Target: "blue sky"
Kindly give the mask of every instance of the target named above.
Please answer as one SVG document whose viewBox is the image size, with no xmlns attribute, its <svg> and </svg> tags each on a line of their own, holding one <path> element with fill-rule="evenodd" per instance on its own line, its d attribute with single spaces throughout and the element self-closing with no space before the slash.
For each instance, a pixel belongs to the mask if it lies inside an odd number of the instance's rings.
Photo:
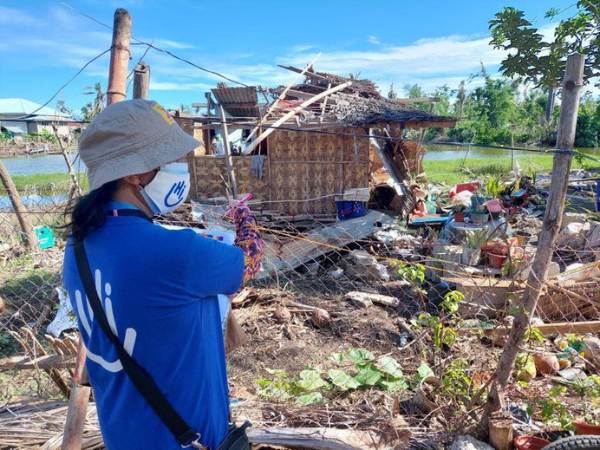
<svg viewBox="0 0 600 450">
<path fill-rule="evenodd" d="M 105 23 L 111 24 L 115 7 L 125 7 L 133 17 L 133 36 L 171 51 L 200 65 L 220 72 L 245 83 L 273 86 L 290 82 L 295 75 L 277 67 L 277 63 L 303 66 L 321 52 L 315 68 L 345 75 L 351 72 L 374 80 L 385 93 L 393 82 L 401 94 L 404 84 L 419 83 L 428 91 L 444 84 L 454 87 L 462 80 L 479 69 L 481 60 L 489 72 L 494 73 L 504 54 L 489 47 L 488 20 L 505 5 L 524 9 L 530 19 L 549 34 L 554 25 L 543 17 L 548 8 L 566 9 L 560 18 L 567 17 L 575 11 L 572 0 L 427 0 L 409 1 L 355 0 L 305 1 L 179 0 L 69 0 L 65 1 L 35 0 L 0 0 L 0 97 L 21 97 L 42 103 L 88 60 L 110 47 L 112 32 L 78 13 L 88 14 Z M 151 67 L 151 97 L 169 107 L 203 101 L 203 93 L 220 80 L 163 54 L 151 50 L 144 59 Z M 92 97 L 84 95 L 87 87 L 98 81 L 106 88 L 108 59 L 107 55 L 93 64 L 56 98 L 77 110 Z M 145 48 L 137 45 L 133 50 L 131 68 Z"/>
</svg>

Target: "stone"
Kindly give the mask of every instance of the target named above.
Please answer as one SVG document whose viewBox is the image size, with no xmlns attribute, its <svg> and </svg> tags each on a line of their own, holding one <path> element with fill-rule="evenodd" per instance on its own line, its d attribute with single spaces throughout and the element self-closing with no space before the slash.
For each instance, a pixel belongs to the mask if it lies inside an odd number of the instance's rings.
<svg viewBox="0 0 600 450">
<path fill-rule="evenodd" d="M 377 260 L 374 256 L 363 250 L 355 250 L 349 253 L 349 256 L 346 261 L 345 273 L 349 276 L 355 278 L 365 281 L 390 281 L 390 276 L 385 266 L 377 262 Z"/>
<path fill-rule="evenodd" d="M 583 370 L 578 368 L 572 368 L 561 369 L 557 374 L 566 380 L 569 381 L 583 380 L 587 378 L 587 376 Z"/>
<path fill-rule="evenodd" d="M 554 354 L 550 353 L 537 353 L 533 355 L 534 361 L 537 372 L 542 374 L 549 375 L 553 375 L 557 373 L 560 369 L 560 365 L 558 359 Z"/>
<path fill-rule="evenodd" d="M 478 440 L 471 436 L 467 435 L 461 435 L 456 438 L 450 446 L 448 450 L 494 450 L 493 447 L 488 444 Z"/>
</svg>

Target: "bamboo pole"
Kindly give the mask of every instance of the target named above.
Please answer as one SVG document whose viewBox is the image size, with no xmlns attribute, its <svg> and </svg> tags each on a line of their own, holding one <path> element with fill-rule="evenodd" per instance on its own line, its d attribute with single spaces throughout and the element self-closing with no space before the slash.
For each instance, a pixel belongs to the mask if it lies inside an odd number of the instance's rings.
<svg viewBox="0 0 600 450">
<path fill-rule="evenodd" d="M 107 95 L 107 105 L 126 99 L 126 85 L 128 66 L 130 55 L 131 23 L 131 17 L 125 9 L 119 8 L 115 11 L 114 18 L 112 44 L 110 56 L 110 60 Z"/>
<path fill-rule="evenodd" d="M 290 111 L 273 123 L 269 128 L 259 135 L 257 137 L 245 150 L 246 155 L 250 153 L 265 139 L 277 128 L 304 109 L 314 103 L 334 93 L 342 90 L 350 86 L 353 82 L 345 82 L 345 83 L 338 85 L 312 97 Z"/>
<path fill-rule="evenodd" d="M 321 55 L 320 52 L 292 81 L 280 94 L 276 100 L 270 105 L 268 109 L 260 120 L 258 124 L 251 132 L 245 141 L 249 142 L 260 129 L 263 124 L 268 118 L 277 106 L 279 102 L 284 99 L 291 88 L 296 82 L 299 79 L 309 70 L 313 67 L 316 61 Z"/>
<path fill-rule="evenodd" d="M 8 171 L 2 161 L 0 159 L 0 179 L 6 191 L 15 212 L 24 240 L 24 244 L 29 250 L 33 250 L 35 248 L 36 240 L 32 225 L 27 214 L 28 212 L 22 201 L 15 185 Z"/>
<path fill-rule="evenodd" d="M 138 63 L 134 70 L 133 97 L 137 99 L 137 98 L 146 99 L 148 98 L 149 85 L 150 75 L 150 66 L 143 62 Z"/>
<path fill-rule="evenodd" d="M 233 199 L 237 199 L 238 192 L 237 187 L 237 182 L 234 169 L 233 164 L 226 120 L 225 112 L 223 106 L 219 105 L 221 119 L 222 125 L 222 129 L 224 144 L 224 148 L 226 160 L 226 163 L 229 181 L 231 188 Z"/>
<path fill-rule="evenodd" d="M 71 391 L 61 450 L 77 450 L 81 449 L 83 430 L 91 389 L 87 384 L 87 374 L 85 370 L 86 350 L 80 335 L 76 367 L 72 382 Z M 128 11 L 120 8 L 115 11 L 109 73 L 109 79 L 107 95 L 107 104 L 110 105 L 126 98 L 126 84 L 130 54 L 131 25 L 132 21 Z"/>
<path fill-rule="evenodd" d="M 501 409 L 505 406 L 504 391 L 513 370 L 517 354 L 522 343 L 526 330 L 528 329 L 547 275 L 547 269 L 552 257 L 555 242 L 562 221 L 575 135 L 580 90 L 583 83 L 584 54 L 573 54 L 568 57 L 563 85 L 561 111 L 557 142 L 558 152 L 554 153 L 554 158 L 550 189 L 543 225 L 539 236 L 536 254 L 523 296 L 520 311 L 516 316 L 498 365 L 488 401 L 488 407 L 481 427 L 486 430 L 490 413 Z"/>
</svg>

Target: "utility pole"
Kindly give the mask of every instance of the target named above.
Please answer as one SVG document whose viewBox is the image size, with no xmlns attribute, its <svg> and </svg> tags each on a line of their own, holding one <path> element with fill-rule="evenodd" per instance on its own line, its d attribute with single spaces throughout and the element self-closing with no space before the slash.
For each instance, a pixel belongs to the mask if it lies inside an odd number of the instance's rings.
<svg viewBox="0 0 600 450">
<path fill-rule="evenodd" d="M 487 413 L 483 425 L 489 418 L 489 413 L 500 410 L 505 406 L 504 391 L 513 370 L 516 357 L 537 305 L 547 274 L 547 269 L 552 257 L 555 241 L 561 225 L 563 215 L 574 144 L 579 102 L 579 95 L 583 81 L 583 76 L 585 57 L 581 54 L 570 54 L 567 60 L 566 70 L 563 83 L 561 109 L 556 152 L 554 157 L 550 188 L 543 224 L 538 240 L 537 251 L 527 282 L 518 314 L 516 315 L 496 371 L 489 398 Z"/>
<path fill-rule="evenodd" d="M 138 63 L 134 70 L 133 94 L 133 98 L 138 99 L 136 98 L 147 99 L 148 97 L 150 75 L 150 66 L 143 62 Z"/>
<path fill-rule="evenodd" d="M 107 95 L 107 105 L 126 99 L 126 84 L 128 69 L 128 63 L 130 58 L 131 18 L 129 14 L 125 9 L 120 8 L 115 11 L 114 18 L 112 42 L 109 71 Z"/>
<path fill-rule="evenodd" d="M 74 374 L 72 380 L 72 384 L 61 450 L 81 450 L 82 437 L 91 389 L 87 382 L 87 374 L 85 370 L 86 349 L 79 335 L 79 345 Z M 115 11 L 109 71 L 107 97 L 107 106 L 126 99 L 126 85 L 130 55 L 131 23 L 131 17 L 125 9 L 120 8 Z"/>
</svg>

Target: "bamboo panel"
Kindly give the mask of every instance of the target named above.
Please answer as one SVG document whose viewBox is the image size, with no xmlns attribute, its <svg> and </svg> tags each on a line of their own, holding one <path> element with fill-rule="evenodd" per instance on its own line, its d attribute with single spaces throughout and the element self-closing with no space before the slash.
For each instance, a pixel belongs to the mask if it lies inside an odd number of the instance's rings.
<svg viewBox="0 0 600 450">
<path fill-rule="evenodd" d="M 223 180 L 228 180 L 226 165 L 224 157 L 208 156 L 195 156 L 193 159 L 193 165 L 192 174 L 194 182 L 192 192 L 192 198 L 197 199 L 204 199 L 222 196 L 226 196 L 226 189 Z M 269 185 L 267 165 L 266 160 L 263 170 L 263 178 L 259 179 L 250 171 L 252 157 L 246 156 L 233 156 L 233 165 L 238 185 L 239 193 L 252 192 L 257 200 L 263 200 L 268 199 L 268 193 Z"/>
</svg>

